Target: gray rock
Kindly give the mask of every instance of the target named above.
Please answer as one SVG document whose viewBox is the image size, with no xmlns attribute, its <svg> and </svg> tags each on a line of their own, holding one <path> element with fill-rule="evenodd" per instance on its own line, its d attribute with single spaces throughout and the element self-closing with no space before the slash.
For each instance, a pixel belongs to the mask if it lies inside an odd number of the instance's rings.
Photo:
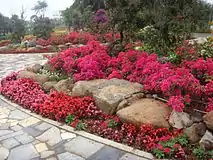
<svg viewBox="0 0 213 160">
<path fill-rule="evenodd" d="M 212 150 L 213 148 L 213 134 L 209 131 L 207 130 L 205 134 L 200 141 L 200 144 L 204 147 L 209 150 Z"/>
<path fill-rule="evenodd" d="M 173 110 L 169 118 L 169 124 L 173 127 L 179 129 L 181 129 L 189 127 L 193 124 L 193 122 L 190 118 L 190 115 L 184 112 L 177 112 Z"/>
<path fill-rule="evenodd" d="M 206 123 L 208 129 L 213 131 L 213 110 L 212 112 L 208 112 L 206 115 L 205 114 L 203 118 L 205 123 Z"/>
<path fill-rule="evenodd" d="M 43 67 L 43 66 L 39 64 L 35 64 L 31 67 L 28 67 L 27 70 L 31 72 L 38 73 Z"/>
<path fill-rule="evenodd" d="M 203 114 L 198 112 L 194 112 L 196 111 L 192 112 L 190 115 L 190 119 L 195 123 L 198 123 L 203 121 Z"/>
<path fill-rule="evenodd" d="M 55 81 L 47 81 L 49 82 L 45 82 L 43 85 L 43 89 L 47 92 L 51 91 L 50 90 L 55 88 L 55 85 L 59 82 Z"/>
<path fill-rule="evenodd" d="M 55 90 L 57 90 L 59 92 L 63 92 L 69 94 L 71 91 L 73 87 L 73 80 L 71 79 L 67 79 L 59 81 L 55 86 L 54 84 Z"/>
<path fill-rule="evenodd" d="M 17 77 L 18 78 L 29 78 L 37 82 L 42 85 L 43 84 L 49 80 L 49 77 L 46 75 L 36 74 L 32 72 L 28 71 L 23 71 L 19 72 L 19 73 Z"/>
<path fill-rule="evenodd" d="M 137 101 L 128 107 L 125 108 L 120 110 L 116 113 L 119 118 L 124 122 L 132 123 L 138 126 L 139 126 L 142 124 L 151 124 L 154 126 L 160 128 L 158 127 L 168 128 L 170 127 L 168 122 L 167 119 L 171 112 L 171 108 L 166 105 L 168 104 L 163 103 L 163 102 L 148 98 L 144 98 L 142 99 Z"/>
<path fill-rule="evenodd" d="M 36 150 L 32 144 L 25 144 L 27 145 L 23 145 L 15 148 L 11 150 L 11 153 L 9 155 L 8 160 L 28 160 L 38 157 L 39 155 Z"/>
<path fill-rule="evenodd" d="M 196 143 L 200 141 L 201 137 L 205 134 L 206 130 L 206 128 L 205 124 L 201 123 L 194 123 L 191 127 L 184 129 L 184 132 L 188 138 L 191 143 Z"/>
<path fill-rule="evenodd" d="M 80 81 L 74 84 L 74 86 L 72 90 L 72 95 L 75 96 L 93 96 L 98 107 L 105 112 L 109 114 L 111 114 L 115 113 L 120 102 L 129 97 L 133 94 L 139 92 L 143 90 L 143 86 L 141 84 L 135 83 L 130 82 L 125 80 L 115 79 L 108 80 L 104 79 L 97 79 L 99 80 L 85 81 Z"/>
</svg>

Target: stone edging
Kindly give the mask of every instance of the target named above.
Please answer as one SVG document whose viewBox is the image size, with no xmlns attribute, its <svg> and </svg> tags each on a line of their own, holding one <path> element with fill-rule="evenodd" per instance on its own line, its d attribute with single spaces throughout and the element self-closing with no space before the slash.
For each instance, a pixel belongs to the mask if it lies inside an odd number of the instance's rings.
<svg viewBox="0 0 213 160">
<path fill-rule="evenodd" d="M 1 95 L 0 94 L 0 99 L 4 101 L 15 108 L 24 112 L 36 118 L 40 119 L 40 120 L 55 126 L 59 128 L 75 134 L 86 138 L 103 144 L 119 149 L 129 153 L 133 154 L 137 156 L 139 156 L 143 158 L 150 159 L 154 159 L 153 155 L 147 152 L 142 151 L 137 149 L 135 149 L 126 145 L 109 140 L 92 134 L 88 133 L 84 131 L 75 131 L 74 128 L 65 124 L 60 123 L 46 118 L 41 117 L 41 116 L 34 113 L 29 110 L 25 109 L 14 103 L 10 101 Z"/>
</svg>

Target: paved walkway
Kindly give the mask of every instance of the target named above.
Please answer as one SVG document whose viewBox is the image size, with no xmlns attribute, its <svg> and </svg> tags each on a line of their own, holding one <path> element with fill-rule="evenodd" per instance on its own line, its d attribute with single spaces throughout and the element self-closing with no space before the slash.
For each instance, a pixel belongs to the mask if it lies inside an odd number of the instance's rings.
<svg viewBox="0 0 213 160">
<path fill-rule="evenodd" d="M 104 143 L 105 142 L 101 143 L 84 137 L 68 131 L 56 125 L 54 125 L 43 120 L 37 116 L 31 113 L 24 112 L 24 110 L 17 106 L 14 106 L 6 101 L 0 98 L 0 160 L 8 159 L 9 160 L 38 160 L 42 159 L 49 160 L 146 160 L 146 159 L 109 146 Z M 16 71 L 21 69 L 29 65 L 36 63 L 44 63 L 45 61 L 42 57 L 42 55 L 31 54 L 29 55 L 25 54 L 11 55 L 0 55 L 0 79 L 4 76 L 8 74 L 12 71 Z"/>
</svg>

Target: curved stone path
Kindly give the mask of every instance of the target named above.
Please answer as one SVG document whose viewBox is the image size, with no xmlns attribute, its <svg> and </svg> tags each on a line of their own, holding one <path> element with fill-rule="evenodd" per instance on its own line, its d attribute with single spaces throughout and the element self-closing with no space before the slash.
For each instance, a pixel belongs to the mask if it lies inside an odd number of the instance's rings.
<svg viewBox="0 0 213 160">
<path fill-rule="evenodd" d="M 11 103 L 0 96 L 0 160 L 71 160 L 146 160 L 152 158 L 151 154 L 132 149 L 128 147 L 87 133 L 72 131 L 72 128 L 50 120 L 45 119 L 28 111 L 23 109 L 19 106 Z M 17 71 L 35 63 L 45 63 L 46 61 L 41 54 L 18 54 L 14 55 L 8 54 L 0 54 L 0 79 L 13 71 Z"/>
</svg>

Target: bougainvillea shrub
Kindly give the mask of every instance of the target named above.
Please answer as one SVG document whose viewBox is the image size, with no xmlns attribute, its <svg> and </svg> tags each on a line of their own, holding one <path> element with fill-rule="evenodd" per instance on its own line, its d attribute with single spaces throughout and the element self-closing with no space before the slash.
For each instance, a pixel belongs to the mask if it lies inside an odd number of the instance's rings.
<svg viewBox="0 0 213 160">
<path fill-rule="evenodd" d="M 150 54 L 130 49 L 124 52 L 120 52 L 117 56 L 112 57 L 108 52 L 108 48 L 96 41 L 90 41 L 87 45 L 77 48 L 72 48 L 64 51 L 55 56 L 49 57 L 49 63 L 57 69 L 72 75 L 75 81 L 84 80 L 89 80 L 103 78 L 116 78 L 129 80 L 129 81 L 141 83 L 148 92 L 156 94 L 168 100 L 168 105 L 177 111 L 182 111 L 186 106 L 190 106 L 191 100 L 203 100 L 209 104 L 204 107 L 206 111 L 212 110 L 212 99 L 213 95 L 211 90 L 211 86 L 213 77 L 213 63 L 212 59 L 203 59 L 185 60 L 178 66 L 174 65 L 169 62 L 161 63 L 156 54 Z M 185 55 L 185 51 L 183 51 Z"/>
</svg>

